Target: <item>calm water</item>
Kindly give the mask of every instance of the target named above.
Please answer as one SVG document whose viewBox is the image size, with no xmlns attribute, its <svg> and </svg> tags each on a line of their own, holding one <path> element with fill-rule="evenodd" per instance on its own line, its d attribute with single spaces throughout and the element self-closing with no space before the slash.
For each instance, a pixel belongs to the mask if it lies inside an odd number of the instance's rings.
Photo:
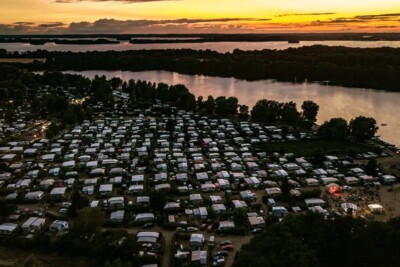
<svg viewBox="0 0 400 267">
<path fill-rule="evenodd" d="M 84 45 L 57 45 L 54 43 L 47 43 L 44 45 L 32 45 L 25 43 L 0 43 L 0 49 L 5 49 L 9 51 L 19 51 L 17 52 L 33 51 L 39 49 L 51 51 L 71 51 L 75 52 L 98 51 L 104 51 L 113 50 L 117 51 L 149 49 L 189 49 L 202 50 L 209 49 L 224 53 L 227 52 L 231 52 L 235 49 L 248 50 L 274 49 L 281 50 L 293 47 L 309 46 L 318 44 L 330 46 L 340 46 L 366 48 L 387 47 L 400 48 L 400 41 L 303 41 L 299 44 L 290 44 L 287 42 L 227 42 L 193 43 L 163 44 L 131 44 L 128 42 L 122 42 L 118 44 Z"/>
<path fill-rule="evenodd" d="M 104 75 L 108 78 L 119 77 L 124 80 L 134 79 L 137 80 L 145 80 L 159 83 L 162 82 L 169 84 L 183 84 L 187 86 L 191 92 L 198 96 L 234 96 L 238 98 L 240 103 L 252 107 L 258 100 L 263 98 L 280 101 L 295 101 L 299 108 L 304 100 L 312 100 L 320 105 L 320 111 L 318 117 L 318 124 L 335 117 L 342 117 L 348 120 L 359 115 L 370 116 L 374 117 L 377 121 L 380 127 L 379 134 L 383 139 L 393 144 L 400 145 L 400 138 L 397 136 L 400 131 L 400 121 L 397 116 L 400 114 L 400 93 L 379 91 L 368 89 L 364 89 L 348 88 L 336 86 L 325 86 L 314 83 L 303 84 L 299 84 L 276 82 L 271 80 L 253 81 L 247 81 L 230 78 L 211 77 L 198 75 L 185 75 L 171 72 L 161 71 L 129 72 L 130 71 L 85 71 L 81 72 L 68 72 L 82 75 L 92 79 L 96 75 L 100 76 Z M 389 125 L 385 127 L 381 126 L 382 122 Z"/>
</svg>

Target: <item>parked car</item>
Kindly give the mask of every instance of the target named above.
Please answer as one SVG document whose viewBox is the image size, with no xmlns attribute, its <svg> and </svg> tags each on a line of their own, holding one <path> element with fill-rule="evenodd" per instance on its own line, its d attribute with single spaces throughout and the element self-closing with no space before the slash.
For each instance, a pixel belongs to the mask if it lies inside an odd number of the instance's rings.
<svg viewBox="0 0 400 267">
<path fill-rule="evenodd" d="M 224 256 L 214 256 L 213 260 L 213 264 L 211 265 L 216 266 L 224 266 L 225 264 L 225 260 Z"/>
<path fill-rule="evenodd" d="M 190 253 L 191 252 L 181 251 L 177 251 L 176 255 L 175 253 L 175 258 L 180 259 L 186 259 Z"/>
<path fill-rule="evenodd" d="M 262 233 L 262 229 L 260 228 L 255 228 L 251 230 L 252 235 L 253 234 L 257 234 Z"/>
<path fill-rule="evenodd" d="M 218 250 L 217 252 L 216 250 L 215 256 L 228 256 L 229 255 L 228 251 L 222 250 Z"/>
<path fill-rule="evenodd" d="M 60 214 L 67 214 L 68 212 L 68 208 L 61 208 L 59 211 Z"/>
<path fill-rule="evenodd" d="M 153 227 L 153 223 L 147 223 L 143 225 L 142 228 L 145 229 Z"/>
<path fill-rule="evenodd" d="M 189 232 L 197 232 L 198 230 L 198 228 L 194 227 L 187 227 L 186 231 Z"/>
<path fill-rule="evenodd" d="M 72 204 L 73 203 L 67 202 L 63 202 L 61 205 L 62 208 L 69 208 Z"/>
<path fill-rule="evenodd" d="M 224 250 L 229 251 L 233 251 L 234 250 L 234 246 L 230 244 L 222 246 L 221 245 L 221 249 Z"/>
<path fill-rule="evenodd" d="M 232 245 L 232 242 L 229 240 L 222 240 L 221 242 L 221 246 L 230 245 Z"/>
<path fill-rule="evenodd" d="M 185 229 L 181 227 L 177 227 L 175 231 L 178 232 L 185 232 Z"/>
</svg>

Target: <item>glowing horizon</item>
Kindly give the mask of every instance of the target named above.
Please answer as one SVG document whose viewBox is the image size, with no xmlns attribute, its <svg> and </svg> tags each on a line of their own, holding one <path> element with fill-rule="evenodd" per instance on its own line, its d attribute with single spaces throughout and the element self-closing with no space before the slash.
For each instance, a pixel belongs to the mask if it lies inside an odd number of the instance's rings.
<svg viewBox="0 0 400 267">
<path fill-rule="evenodd" d="M 205 33 L 263 33 L 286 32 L 397 32 L 400 28 L 400 2 L 395 0 L 366 0 L 362 1 L 352 0 L 338 0 L 334 1 L 314 0 L 281 0 L 277 1 L 255 0 L 158 0 L 59 0 L 2 0 L 0 12 L 0 34 L 49 33 Z"/>
</svg>

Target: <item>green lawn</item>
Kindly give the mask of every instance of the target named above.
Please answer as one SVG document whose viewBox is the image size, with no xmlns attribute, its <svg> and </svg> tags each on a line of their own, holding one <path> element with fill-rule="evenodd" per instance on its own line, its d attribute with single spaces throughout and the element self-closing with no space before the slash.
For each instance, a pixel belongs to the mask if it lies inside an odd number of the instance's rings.
<svg viewBox="0 0 400 267">
<path fill-rule="evenodd" d="M 374 151 L 374 148 L 367 145 L 354 142 L 349 140 L 343 141 L 314 140 L 309 141 L 283 142 L 274 143 L 270 142 L 254 146 L 264 152 L 276 152 L 293 153 L 300 156 L 308 156 L 312 154 L 316 149 L 320 149 L 326 153 L 332 153 L 340 155 L 348 154 L 349 151 L 353 151 L 357 153 L 362 153 L 367 152 Z"/>
</svg>

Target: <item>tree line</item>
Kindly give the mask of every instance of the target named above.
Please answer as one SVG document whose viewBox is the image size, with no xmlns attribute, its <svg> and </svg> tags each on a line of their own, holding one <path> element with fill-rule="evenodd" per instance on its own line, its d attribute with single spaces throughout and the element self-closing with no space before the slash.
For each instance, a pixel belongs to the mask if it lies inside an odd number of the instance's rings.
<svg viewBox="0 0 400 267">
<path fill-rule="evenodd" d="M 287 217 L 281 223 L 270 225 L 264 234 L 254 237 L 249 244 L 244 245 L 234 263 L 233 267 L 250 266 L 263 266 L 267 267 L 282 266 L 289 267 L 294 266 L 298 267 L 339 266 L 400 266 L 400 245 L 398 241 L 400 236 L 400 218 L 395 218 L 387 222 L 367 221 L 359 218 L 355 219 L 351 217 L 333 217 L 327 220 L 321 214 L 309 213 L 304 215 L 294 215 Z"/>
<path fill-rule="evenodd" d="M 24 72 L 14 67 L 0 65 L 0 102 L 6 106 L 5 118 L 7 122 L 12 122 L 14 118 L 14 106 L 23 105 L 24 99 L 29 100 L 31 115 L 45 119 L 58 119 L 65 125 L 73 125 L 91 117 L 92 113 L 90 106 L 99 102 L 110 107 L 114 104 L 113 90 L 119 90 L 130 95 L 133 106 L 146 108 L 154 104 L 156 99 L 163 104 L 169 104 L 183 110 L 192 111 L 212 117 L 236 117 L 242 120 L 250 119 L 254 122 L 266 124 L 273 124 L 280 122 L 292 127 L 310 130 L 316 123 L 319 110 L 318 104 L 309 100 L 302 103 L 300 112 L 297 108 L 297 104 L 293 102 L 281 102 L 265 99 L 259 100 L 251 110 L 248 106 L 240 104 L 236 97 L 219 96 L 215 98 L 211 95 L 206 98 L 200 96 L 196 98 L 184 84 L 173 85 L 137 80 L 124 81 L 116 76 L 108 80 L 105 76 L 96 76 L 91 80 L 79 75 L 64 74 L 59 72 L 45 72 L 41 74 L 36 74 L 29 72 Z M 329 140 L 344 140 L 349 137 L 362 142 L 371 139 L 376 133 L 378 129 L 375 119 L 360 116 L 348 122 L 341 118 L 334 118 L 319 127 L 318 134 L 321 138 Z M 89 101 L 79 104 L 71 103 L 71 95 L 75 98 L 90 96 Z M 55 123 L 49 127 L 48 138 L 55 136 L 60 129 Z M 38 94 L 39 90 L 48 85 L 46 94 Z"/>
<path fill-rule="evenodd" d="M 400 49 L 394 48 L 363 48 L 331 47 L 317 45 L 313 46 L 280 50 L 241 51 L 237 49 L 230 53 L 220 53 L 209 50 L 200 51 L 187 49 L 173 50 L 153 50 L 90 52 L 79 53 L 67 52 L 51 52 L 40 50 L 20 54 L 16 52 L 12 53 L 0 49 L 0 57 L 46 58 L 46 63 L 36 62 L 23 66 L 35 70 L 124 70 L 135 71 L 158 70 L 172 71 L 187 74 L 201 74 L 211 76 L 232 77 L 249 80 L 270 79 L 276 79 L 280 81 L 316 81 L 352 87 L 360 87 L 400 91 Z"/>
</svg>

